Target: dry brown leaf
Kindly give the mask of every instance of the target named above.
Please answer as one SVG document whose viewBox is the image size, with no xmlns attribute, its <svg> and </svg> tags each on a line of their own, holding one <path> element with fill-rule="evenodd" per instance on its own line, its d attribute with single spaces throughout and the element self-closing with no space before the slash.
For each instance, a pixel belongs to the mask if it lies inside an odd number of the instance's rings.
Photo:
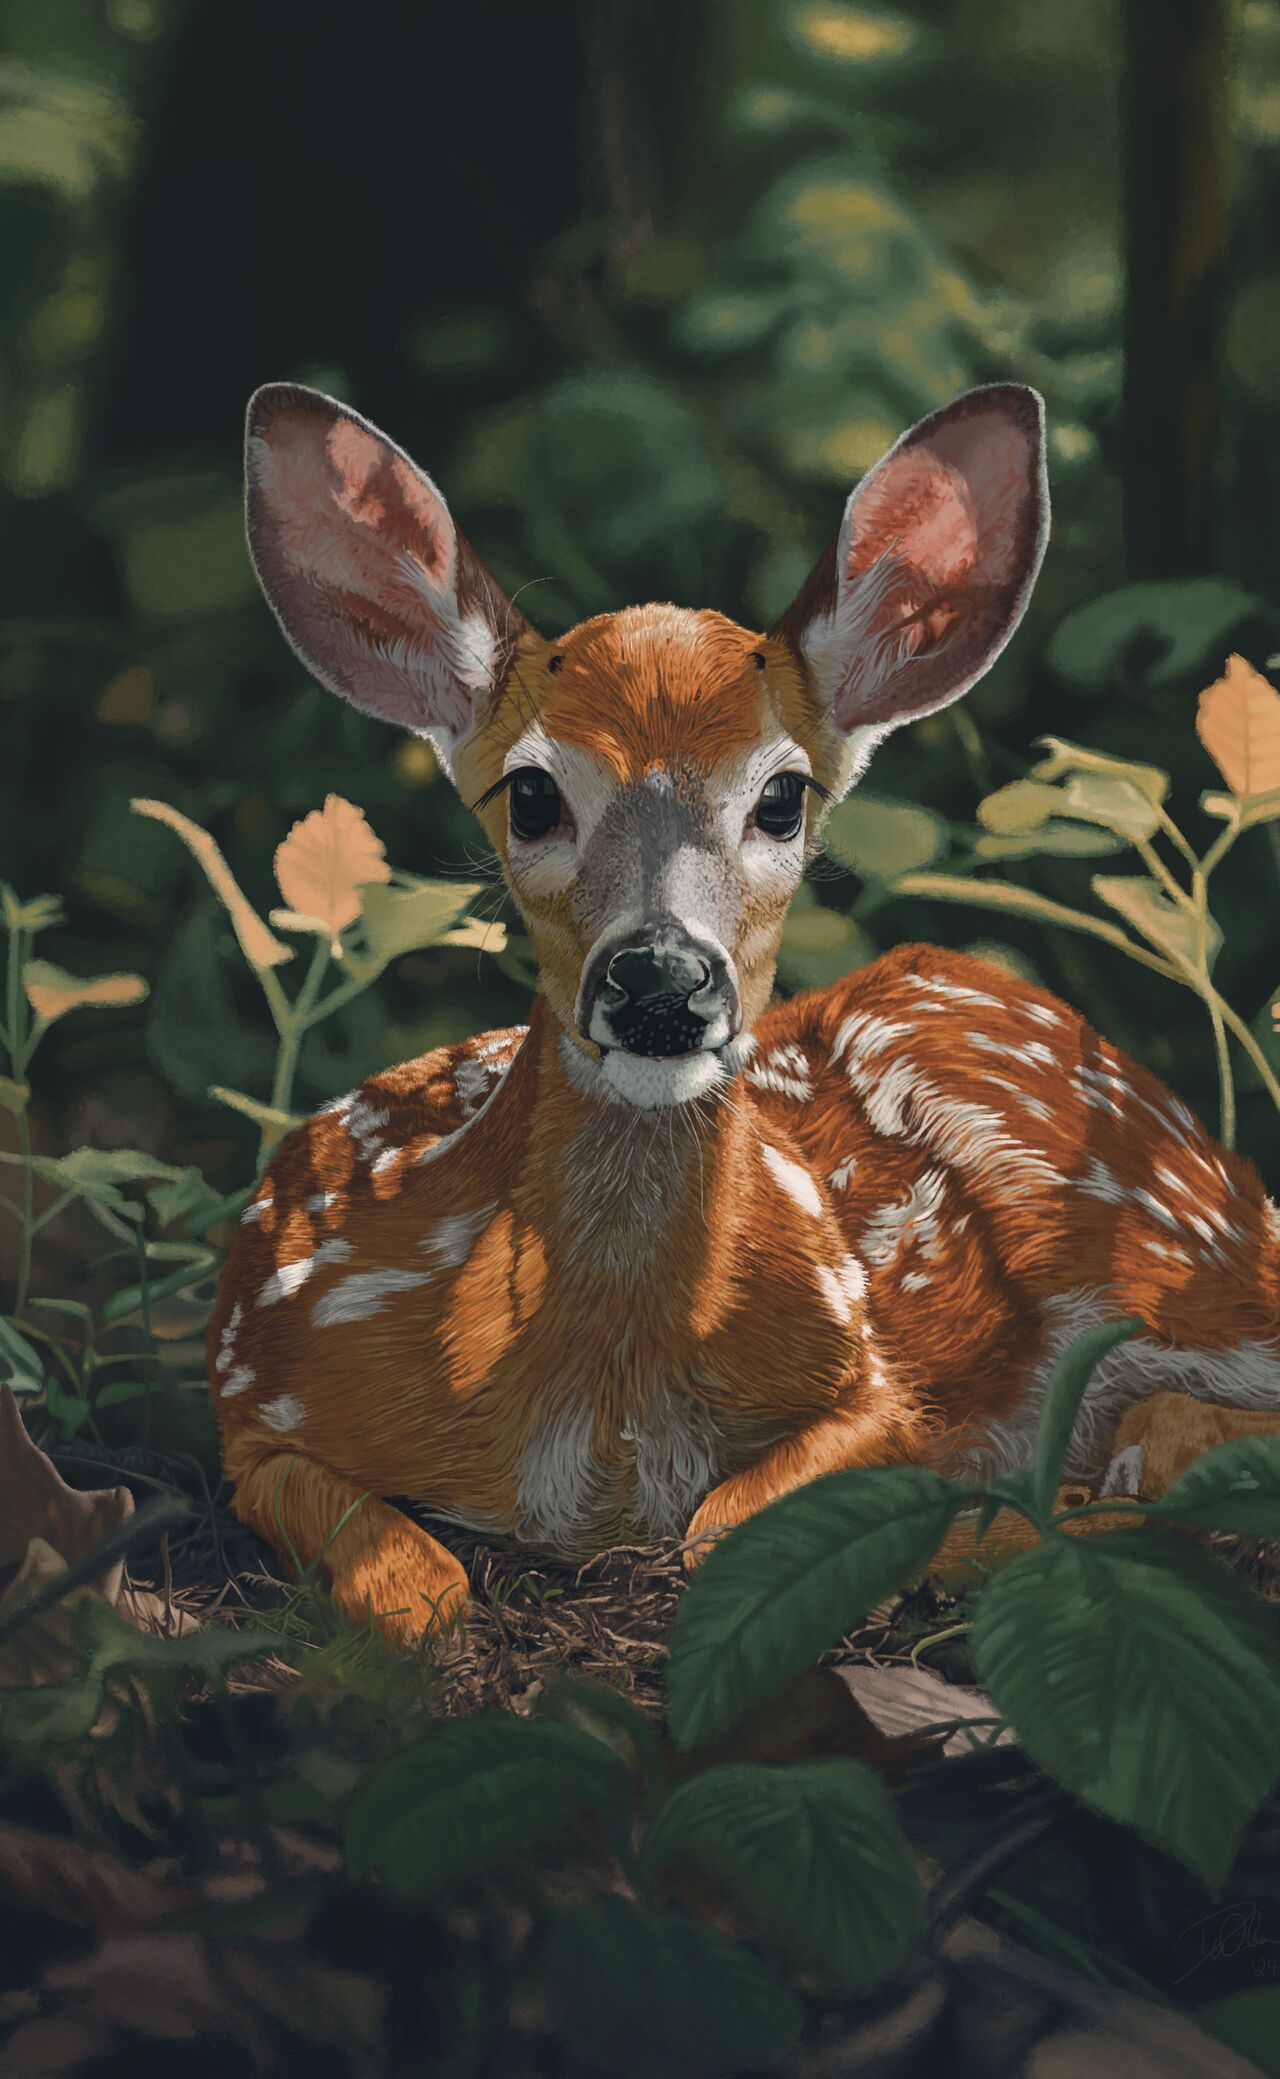
<svg viewBox="0 0 1280 2079">
<path fill-rule="evenodd" d="M 1202 692 L 1197 707 L 1196 731 L 1236 797 L 1246 801 L 1280 788 L 1280 693 L 1240 655 L 1230 656 L 1224 676 Z"/>
<path fill-rule="evenodd" d="M 76 1008 L 128 1006 L 144 1000 L 148 993 L 147 983 L 138 975 L 119 973 L 87 979 L 72 976 L 49 962 L 29 961 L 23 971 L 23 983 L 28 1002 L 39 1017 L 48 1023 Z"/>
<path fill-rule="evenodd" d="M 71 1679 L 81 1667 L 82 1656 L 74 1641 L 75 1612 L 86 1597 L 101 1600 L 98 1589 L 87 1583 L 68 1591 L 58 1602 L 28 1618 L 0 1647 L 0 1689 L 18 1689 L 61 1684 Z M 22 1603 L 67 1572 L 68 1564 L 45 1539 L 37 1537 L 30 1539 L 22 1564 L 0 1598 L 0 1620 L 7 1620 Z"/>
<path fill-rule="evenodd" d="M 170 1915 L 186 1911 L 194 1901 L 189 1890 L 137 1869 L 111 1854 L 62 1835 L 0 1822 L 0 1892 L 77 1926 L 116 1929 L 149 1925 Z"/>
<path fill-rule="evenodd" d="M 0 1387 L 0 1566 L 21 1564 L 33 1538 L 44 1539 L 69 1566 L 87 1555 L 134 1513 L 133 1497 L 127 1487 L 83 1491 L 70 1486 L 28 1434 L 10 1386 Z M 96 1587 L 114 1603 L 119 1594 L 123 1571 L 122 1559 L 97 1579 Z"/>
<path fill-rule="evenodd" d="M 202 868 L 213 889 L 226 908 L 245 957 L 256 970 L 274 967 L 294 957 L 292 949 L 275 939 L 242 892 L 213 837 L 167 803 L 135 797 L 130 804 L 134 812 L 165 823 L 181 837 Z"/>
<path fill-rule="evenodd" d="M 326 937 L 335 937 L 361 914 L 360 887 L 371 882 L 387 882 L 391 877 L 383 846 L 360 809 L 340 796 L 329 794 L 323 807 L 295 824 L 277 850 L 274 863 L 277 881 L 286 904 L 296 915 L 296 929 L 315 919 Z"/>
</svg>

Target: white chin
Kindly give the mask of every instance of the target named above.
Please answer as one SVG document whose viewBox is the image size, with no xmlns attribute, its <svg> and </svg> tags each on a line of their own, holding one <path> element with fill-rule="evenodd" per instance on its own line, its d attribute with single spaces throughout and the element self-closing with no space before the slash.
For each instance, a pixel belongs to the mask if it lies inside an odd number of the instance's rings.
<svg viewBox="0 0 1280 2079">
<path fill-rule="evenodd" d="M 709 1050 L 674 1059 L 650 1058 L 615 1049 L 608 1052 L 602 1066 L 602 1084 L 607 1093 L 641 1110 L 675 1107 L 695 1099 L 725 1080 L 724 1070 L 717 1054 Z"/>
</svg>

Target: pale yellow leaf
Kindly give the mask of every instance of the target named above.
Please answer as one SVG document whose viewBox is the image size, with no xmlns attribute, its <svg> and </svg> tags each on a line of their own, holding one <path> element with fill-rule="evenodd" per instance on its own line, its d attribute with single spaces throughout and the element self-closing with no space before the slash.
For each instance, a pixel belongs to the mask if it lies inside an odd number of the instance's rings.
<svg viewBox="0 0 1280 2079">
<path fill-rule="evenodd" d="M 1098 773 L 1129 780 L 1156 806 L 1164 803 L 1170 788 L 1169 776 L 1162 769 L 1142 763 L 1118 759 L 1050 735 L 1036 739 L 1050 754 L 1032 769 L 1032 778 L 1045 782 L 1053 782 L 1072 772 Z"/>
<path fill-rule="evenodd" d="M 131 804 L 133 811 L 167 824 L 182 838 L 205 873 L 213 889 L 226 908 L 243 953 L 254 970 L 269 969 L 293 958 L 293 950 L 273 936 L 241 891 L 214 838 L 166 802 L 135 798 Z"/>
<path fill-rule="evenodd" d="M 74 1009 L 90 1007 L 121 1007 L 141 1002 L 148 994 L 148 984 L 138 975 L 119 973 L 87 979 L 73 976 L 52 963 L 40 960 L 26 962 L 23 971 L 23 984 L 29 1003 L 39 1018 L 48 1023 Z"/>
<path fill-rule="evenodd" d="M 988 832 L 1003 836 L 1022 836 L 1038 829 L 1059 807 L 1058 791 L 1036 780 L 1023 779 L 1008 783 L 983 799 L 976 809 L 977 820 Z"/>
<path fill-rule="evenodd" d="M 387 883 L 391 878 L 383 847 L 360 808 L 332 793 L 322 808 L 295 824 L 275 853 L 275 874 L 283 897 L 299 919 L 316 919 L 323 936 L 335 937 L 361 913 L 361 888 L 370 883 Z"/>
<path fill-rule="evenodd" d="M 1197 734 L 1234 794 L 1243 801 L 1280 789 L 1280 693 L 1240 655 L 1229 657 L 1224 676 L 1200 693 L 1196 721 Z"/>
<path fill-rule="evenodd" d="M 1174 902 L 1148 877 L 1137 875 L 1117 877 L 1094 876 L 1091 883 L 1095 893 L 1134 926 L 1148 942 L 1188 969 L 1199 969 L 1201 956 L 1199 919 L 1189 910 Z M 1215 919 L 1208 917 L 1204 951 L 1210 968 L 1223 939 Z"/>
</svg>

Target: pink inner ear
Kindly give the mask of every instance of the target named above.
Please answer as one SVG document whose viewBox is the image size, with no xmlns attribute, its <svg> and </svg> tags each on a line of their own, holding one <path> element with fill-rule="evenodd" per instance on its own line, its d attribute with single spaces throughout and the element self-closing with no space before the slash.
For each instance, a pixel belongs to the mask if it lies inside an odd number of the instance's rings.
<svg viewBox="0 0 1280 2079">
<path fill-rule="evenodd" d="M 454 529 L 444 504 L 428 481 L 389 446 L 352 420 L 323 420 L 303 409 L 279 413 L 265 433 L 261 483 L 283 561 L 294 576 L 342 592 L 344 609 L 368 620 L 385 636 L 403 633 L 407 619 L 420 620 L 425 593 L 442 592 L 448 583 L 455 546 Z"/>
<path fill-rule="evenodd" d="M 838 585 L 851 640 L 833 710 L 840 726 L 900 720 L 930 711 L 965 692 L 992 660 L 1011 631 L 1039 560 L 1038 421 L 978 393 L 918 428 L 863 482 L 851 501 Z"/>
</svg>

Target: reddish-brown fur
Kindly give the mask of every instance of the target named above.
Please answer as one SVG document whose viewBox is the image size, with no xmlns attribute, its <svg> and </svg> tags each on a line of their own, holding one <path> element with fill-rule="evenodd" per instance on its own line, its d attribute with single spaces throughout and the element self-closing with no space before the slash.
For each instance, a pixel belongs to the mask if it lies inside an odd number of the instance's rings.
<svg viewBox="0 0 1280 2079">
<path fill-rule="evenodd" d="M 789 891 L 745 873 L 730 947 L 755 1048 L 745 1070 L 708 1095 L 652 1112 L 605 1100 L 573 1067 L 601 1053 L 574 1028 L 573 997 L 597 927 L 580 913 L 573 884 L 518 895 L 543 968 L 527 1034 L 491 1034 L 387 1071 L 283 1143 L 246 1215 L 220 1287 L 208 1352 L 226 1465 L 242 1517 L 301 1565 L 321 1560 L 341 1605 L 406 1635 L 463 1607 L 466 1579 L 446 1540 L 449 1519 L 576 1559 L 614 1540 L 661 1533 L 698 1542 L 808 1479 L 842 1466 L 904 1460 L 989 1466 L 1027 1453 L 1044 1366 L 1083 1313 L 1139 1316 L 1151 1326 L 1144 1391 L 1187 1381 L 1214 1401 L 1247 1400 L 1240 1427 L 1280 1426 L 1280 1221 L 1250 1163 L 1221 1151 L 1179 1102 L 1054 998 L 962 954 L 903 946 L 830 988 L 765 1010 Z M 802 631 L 838 598 L 839 565 L 828 565 L 772 638 L 714 616 L 652 606 L 592 620 L 554 644 L 509 619 L 428 480 L 325 402 L 288 390 L 274 405 L 291 471 L 250 504 L 250 531 L 269 595 L 300 648 L 320 590 L 329 616 L 309 650 L 320 674 L 377 711 L 443 728 L 457 706 L 454 776 L 469 801 L 501 779 L 504 757 L 535 719 L 557 745 L 591 753 L 602 785 L 636 791 L 653 772 L 690 804 L 772 732 L 804 750 L 812 774 L 836 792 L 847 783 L 856 681 L 822 692 Z M 896 689 L 919 650 L 929 703 L 972 681 L 1025 594 L 1038 536 L 995 428 L 965 486 L 951 453 L 972 437 L 968 399 L 912 438 L 894 545 L 906 575 L 879 617 L 903 646 L 874 684 L 875 716 L 919 711 Z M 1118 1374 L 1096 1410 L 1095 1471 L 1130 1446 L 1159 1486 L 1236 1417 L 1221 1408 L 1152 1424 Z M 494 627 L 497 661 L 490 690 L 410 678 L 365 639 L 408 629 L 428 661 L 459 601 L 480 600 Z M 892 456 L 867 507 L 879 528 L 895 524 Z M 336 488 L 314 537 L 293 485 L 319 497 L 329 469 Z M 483 809 L 487 834 L 512 875 L 504 800 Z M 334 633 L 330 575 L 352 525 L 361 531 L 336 584 L 343 631 Z M 405 585 L 404 553 L 419 531 L 425 591 Z M 877 566 L 855 509 L 848 566 Z M 948 661 L 947 640 L 969 609 L 977 634 Z M 377 559 L 384 534 L 401 556 L 381 592 Z M 815 844 L 823 805 L 809 793 L 807 844 Z M 394 1504 L 434 1513 L 440 1538 Z"/>
</svg>

